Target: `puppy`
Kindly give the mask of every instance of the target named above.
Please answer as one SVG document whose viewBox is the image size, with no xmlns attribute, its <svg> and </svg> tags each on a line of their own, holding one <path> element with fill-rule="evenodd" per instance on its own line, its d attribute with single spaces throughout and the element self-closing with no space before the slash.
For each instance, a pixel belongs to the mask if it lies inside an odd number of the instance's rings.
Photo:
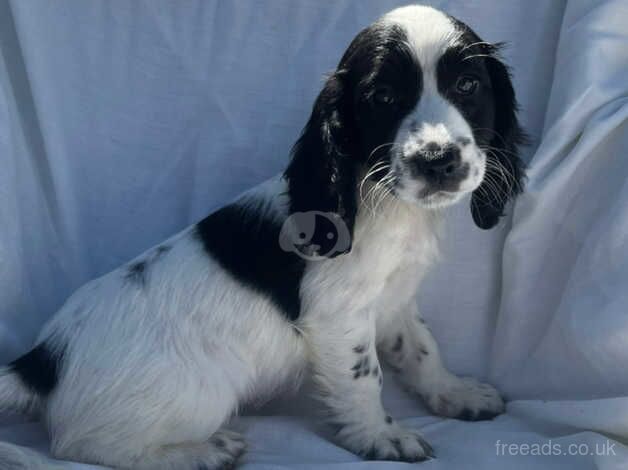
<svg viewBox="0 0 628 470">
<path fill-rule="evenodd" d="M 312 374 L 328 421 L 335 427 L 337 442 L 364 458 L 416 462 L 433 456 L 431 448 L 417 431 L 402 427 L 387 414 L 381 403 L 382 374 L 379 360 L 388 362 L 406 388 L 438 415 L 473 420 L 490 418 L 504 411 L 503 401 L 492 386 L 451 374 L 442 364 L 435 341 L 418 312 L 414 296 L 425 272 L 438 258 L 438 234 L 442 209 L 470 196 L 470 209 L 474 222 L 484 230 L 496 225 L 508 200 L 520 193 L 525 172 L 517 155 L 524 136 L 517 119 L 515 95 L 507 69 L 497 57 L 498 47 L 483 41 L 465 24 L 430 7 L 410 6 L 394 10 L 358 34 L 324 85 L 285 172 L 120 268 L 81 287 L 45 326 L 32 350 L 0 371 L 0 408 L 40 413 L 48 427 L 54 457 L 128 469 L 212 469 L 231 465 L 244 450 L 244 439 L 224 426 L 241 405 L 269 397 L 287 384 L 297 385 L 306 371 Z"/>
</svg>

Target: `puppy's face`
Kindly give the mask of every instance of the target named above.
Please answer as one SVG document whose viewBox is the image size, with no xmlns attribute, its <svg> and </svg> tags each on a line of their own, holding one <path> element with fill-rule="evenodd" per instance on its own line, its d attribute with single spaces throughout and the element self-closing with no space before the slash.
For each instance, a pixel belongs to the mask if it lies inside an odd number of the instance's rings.
<svg viewBox="0 0 628 470">
<path fill-rule="evenodd" d="M 525 138 L 518 122 L 516 100 L 508 70 L 496 55 L 498 47 L 482 41 L 469 27 L 457 20 L 429 7 L 411 6 L 394 10 L 358 34 L 347 49 L 334 73 L 329 76 L 313 107 L 312 114 L 293 150 L 293 157 L 285 175 L 288 180 L 292 213 L 316 210 L 335 214 L 343 220 L 351 234 L 358 206 L 355 188 L 363 185 L 359 182 L 371 180 L 384 196 L 390 193 L 403 200 L 430 208 L 450 205 L 471 191 L 471 212 L 476 225 L 486 230 L 497 224 L 507 202 L 521 192 L 525 173 L 517 149 Z"/>
<path fill-rule="evenodd" d="M 343 59 L 354 86 L 355 118 L 363 147 L 362 152 L 368 156 L 366 168 L 369 179 L 379 181 L 399 198 L 428 207 L 441 207 L 456 202 L 465 194 L 477 189 L 484 180 L 490 187 L 491 169 L 506 174 L 513 171 L 487 162 L 492 140 L 502 138 L 496 125 L 498 93 L 494 82 L 505 77 L 491 77 L 488 60 L 497 61 L 491 56 L 496 48 L 480 40 L 466 25 L 431 8 L 413 6 L 395 10 L 361 33 L 352 44 Z M 514 98 L 504 105 L 514 107 Z M 485 188 L 486 193 L 500 188 Z"/>
</svg>

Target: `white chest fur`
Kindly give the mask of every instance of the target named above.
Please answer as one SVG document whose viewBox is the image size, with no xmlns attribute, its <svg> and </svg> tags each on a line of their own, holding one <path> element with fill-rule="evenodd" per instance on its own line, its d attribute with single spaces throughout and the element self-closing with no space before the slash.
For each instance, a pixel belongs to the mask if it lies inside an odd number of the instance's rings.
<svg viewBox="0 0 628 470">
<path fill-rule="evenodd" d="M 314 309 L 321 313 L 363 309 L 374 303 L 383 293 L 385 288 L 398 273 L 407 273 L 407 284 L 403 290 L 415 289 L 423 273 L 436 260 L 438 253 L 437 233 L 439 214 L 392 199 L 381 204 L 376 213 L 372 213 L 366 208 L 362 207 L 357 216 L 352 250 L 349 254 L 329 260 L 310 263 L 304 277 L 302 291 L 302 311 L 307 315 L 308 311 Z"/>
</svg>

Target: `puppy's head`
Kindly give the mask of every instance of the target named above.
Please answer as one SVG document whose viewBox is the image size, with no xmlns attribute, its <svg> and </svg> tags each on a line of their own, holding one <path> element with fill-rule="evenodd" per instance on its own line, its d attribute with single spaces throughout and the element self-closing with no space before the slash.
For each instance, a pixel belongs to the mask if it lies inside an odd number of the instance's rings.
<svg viewBox="0 0 628 470">
<path fill-rule="evenodd" d="M 374 181 L 402 200 L 430 208 L 443 207 L 459 201 L 465 194 L 472 193 L 471 210 L 475 224 L 484 229 L 493 227 L 498 221 L 508 200 L 521 192 L 524 172 L 517 150 L 525 138 L 517 119 L 517 103 L 508 70 L 497 56 L 498 46 L 484 42 L 465 24 L 430 7 L 411 6 L 394 10 L 358 34 L 343 56 L 336 71 L 329 77 L 315 104 L 312 115 L 293 151 L 293 158 L 286 172 L 293 211 L 316 210 L 337 213 L 352 230 L 357 206 L 356 187 L 361 177 Z"/>
</svg>

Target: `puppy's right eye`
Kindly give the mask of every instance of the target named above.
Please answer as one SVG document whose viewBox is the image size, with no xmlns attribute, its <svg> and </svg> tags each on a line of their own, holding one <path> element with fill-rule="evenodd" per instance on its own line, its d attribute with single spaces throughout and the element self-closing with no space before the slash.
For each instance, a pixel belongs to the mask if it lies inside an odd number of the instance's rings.
<svg viewBox="0 0 628 470">
<path fill-rule="evenodd" d="M 373 94 L 372 97 L 373 102 L 379 105 L 390 105 L 395 103 L 395 97 L 392 88 L 388 86 L 383 86 L 376 89 Z"/>
</svg>

